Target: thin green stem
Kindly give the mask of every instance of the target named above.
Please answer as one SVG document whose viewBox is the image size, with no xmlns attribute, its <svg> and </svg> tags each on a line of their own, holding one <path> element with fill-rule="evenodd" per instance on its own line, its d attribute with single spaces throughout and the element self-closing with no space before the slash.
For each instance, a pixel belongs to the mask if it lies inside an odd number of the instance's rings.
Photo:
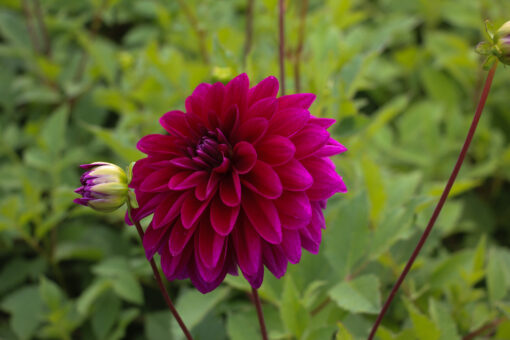
<svg viewBox="0 0 510 340">
<path fill-rule="evenodd" d="M 439 215 L 453 185 L 460 169 L 462 165 L 475 132 L 488 96 L 492 82 L 498 63 L 496 60 L 489 72 L 472 122 L 459 156 L 441 196 L 427 225 L 418 243 L 410 257 L 407 263 L 392 289 L 375 322 L 367 340 L 372 340 L 385 314 L 398 290 L 411 268 L 414 262 L 426 241 Z"/>
<path fill-rule="evenodd" d="M 285 14 L 285 7 L 284 0 L 279 0 L 279 59 L 280 77 L 281 95 L 285 95 L 285 24 L 284 20 Z"/>
<path fill-rule="evenodd" d="M 172 314 L 178 323 L 184 334 L 188 340 L 193 340 L 193 339 L 190 333 L 176 309 L 168 294 L 167 290 L 164 286 L 161 276 L 153 258 L 149 261 L 155 278 L 157 282 L 159 288 L 164 299 Z M 131 206 L 128 201 L 128 216 L 130 220 L 135 226 L 139 235 L 141 243 L 143 242 L 144 232 L 139 222 L 133 219 L 131 213 Z"/>
</svg>

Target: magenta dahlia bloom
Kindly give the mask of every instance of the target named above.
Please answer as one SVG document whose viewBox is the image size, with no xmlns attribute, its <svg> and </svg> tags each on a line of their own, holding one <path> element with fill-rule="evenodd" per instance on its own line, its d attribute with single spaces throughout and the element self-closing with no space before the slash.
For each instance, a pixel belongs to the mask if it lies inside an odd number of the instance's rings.
<svg viewBox="0 0 510 340">
<path fill-rule="evenodd" d="M 195 287 L 203 293 L 213 290 L 222 282 L 227 273 L 236 275 L 238 266 L 253 288 L 261 286 L 265 266 L 278 278 L 285 274 L 288 262 L 299 263 L 303 248 L 312 253 L 318 252 L 325 223 L 323 213 L 327 199 L 337 192 L 346 192 L 346 188 L 329 157 L 344 152 L 346 148 L 330 137 L 326 129 L 334 123 L 333 119 L 313 117 L 308 110 L 315 98 L 314 94 L 298 94 L 276 97 L 279 86 L 276 77 L 269 77 L 250 89 L 247 74 L 241 74 L 227 84 L 200 84 L 185 102 L 186 112 L 170 111 L 161 117 L 160 123 L 169 134 L 154 134 L 143 137 L 136 146 L 148 156 L 136 162 L 130 187 L 134 188 L 139 205 L 132 216 L 138 220 L 153 214 L 143 241 L 147 257 L 151 259 L 156 252 L 160 253 L 162 269 L 168 280 L 190 278 Z"/>
</svg>

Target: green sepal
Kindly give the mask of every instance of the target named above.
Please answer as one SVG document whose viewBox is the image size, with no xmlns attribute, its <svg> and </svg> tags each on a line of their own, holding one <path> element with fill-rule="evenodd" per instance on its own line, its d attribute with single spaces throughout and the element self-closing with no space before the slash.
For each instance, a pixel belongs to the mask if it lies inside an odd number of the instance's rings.
<svg viewBox="0 0 510 340">
<path fill-rule="evenodd" d="M 132 179 L 133 175 L 133 168 L 135 164 L 135 162 L 131 162 L 128 167 L 127 170 L 127 184 L 129 185 Z"/>
<path fill-rule="evenodd" d="M 485 61 L 484 60 L 483 68 L 484 70 L 488 70 L 492 67 L 495 62 L 497 62 L 497 57 L 493 55 L 487 57 Z"/>
<path fill-rule="evenodd" d="M 492 44 L 488 42 L 480 42 L 476 47 L 476 51 L 478 54 L 485 55 L 490 55 L 492 52 Z"/>
<path fill-rule="evenodd" d="M 137 202 L 136 196 L 133 191 L 129 190 L 128 193 L 128 200 L 129 204 L 132 209 L 136 209 L 140 207 L 139 206 Z"/>
<path fill-rule="evenodd" d="M 487 33 L 491 40 L 493 40 L 496 31 L 492 23 L 488 20 L 486 20 L 485 23 L 485 28 Z"/>
</svg>

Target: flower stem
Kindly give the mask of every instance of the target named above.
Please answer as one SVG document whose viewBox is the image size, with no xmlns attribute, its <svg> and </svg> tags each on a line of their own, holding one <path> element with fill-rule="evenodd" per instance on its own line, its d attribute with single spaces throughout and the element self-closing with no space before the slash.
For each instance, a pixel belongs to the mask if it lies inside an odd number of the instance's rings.
<svg viewBox="0 0 510 340">
<path fill-rule="evenodd" d="M 284 15 L 285 11 L 284 0 L 279 0 L 279 57 L 280 77 L 281 91 L 281 95 L 285 95 L 285 64 L 284 66 L 285 58 L 285 36 Z"/>
<path fill-rule="evenodd" d="M 257 289 L 253 288 L 252 289 L 253 302 L 256 308 L 262 337 L 263 340 L 268 340 L 268 337 L 266 328 L 260 299 L 258 294 Z"/>
<path fill-rule="evenodd" d="M 308 0 L 303 0 L 301 4 L 300 13 L 300 18 L 298 32 L 298 42 L 295 54 L 294 63 L 294 77 L 295 89 L 296 93 L 300 93 L 301 89 L 301 77 L 300 66 L 301 62 L 304 43 L 305 30 L 307 10 L 308 8 Z"/>
<path fill-rule="evenodd" d="M 246 64 L 247 58 L 250 52 L 252 47 L 253 33 L 253 27 L 254 5 L 254 0 L 247 0 L 246 24 L 245 33 L 245 43 L 243 53 L 243 68 L 246 68 Z"/>
<path fill-rule="evenodd" d="M 162 281 L 161 276 L 153 258 L 151 258 L 150 263 L 153 273 L 163 297 L 172 314 L 178 323 L 184 334 L 188 340 L 194 340 L 179 314 L 174 306 Z M 139 222 L 133 219 L 131 215 L 131 207 L 128 201 L 128 215 L 131 222 L 135 225 L 137 230 L 140 237 L 140 241 L 143 242 L 144 232 Z"/>
<path fill-rule="evenodd" d="M 428 224 L 407 263 L 392 289 L 377 318 L 369 335 L 368 340 L 372 340 L 383 318 L 395 295 L 411 268 L 415 260 L 423 246 L 433 227 L 440 213 L 462 165 L 476 129 L 482 113 L 492 82 L 498 64 L 497 60 L 493 65 L 488 74 L 486 80 L 474 117 L 459 156 L 441 196 L 428 223 Z"/>
</svg>

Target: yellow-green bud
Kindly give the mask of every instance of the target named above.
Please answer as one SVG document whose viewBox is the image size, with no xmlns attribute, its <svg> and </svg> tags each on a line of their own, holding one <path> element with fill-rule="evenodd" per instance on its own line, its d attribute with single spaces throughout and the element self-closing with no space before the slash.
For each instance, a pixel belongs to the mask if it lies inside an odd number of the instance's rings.
<svg viewBox="0 0 510 340">
<path fill-rule="evenodd" d="M 494 36 L 494 42 L 495 54 L 501 62 L 505 64 L 510 65 L 510 21 L 508 21 L 500 27 L 496 32 Z"/>
<path fill-rule="evenodd" d="M 126 202 L 128 195 L 128 183 L 126 174 L 121 168 L 114 164 L 103 162 L 97 162 L 89 164 L 81 165 L 80 167 L 87 170 L 80 178 L 82 186 L 74 191 L 83 196 L 74 200 L 75 203 L 90 207 L 98 211 L 109 212 L 116 210 Z"/>
</svg>

